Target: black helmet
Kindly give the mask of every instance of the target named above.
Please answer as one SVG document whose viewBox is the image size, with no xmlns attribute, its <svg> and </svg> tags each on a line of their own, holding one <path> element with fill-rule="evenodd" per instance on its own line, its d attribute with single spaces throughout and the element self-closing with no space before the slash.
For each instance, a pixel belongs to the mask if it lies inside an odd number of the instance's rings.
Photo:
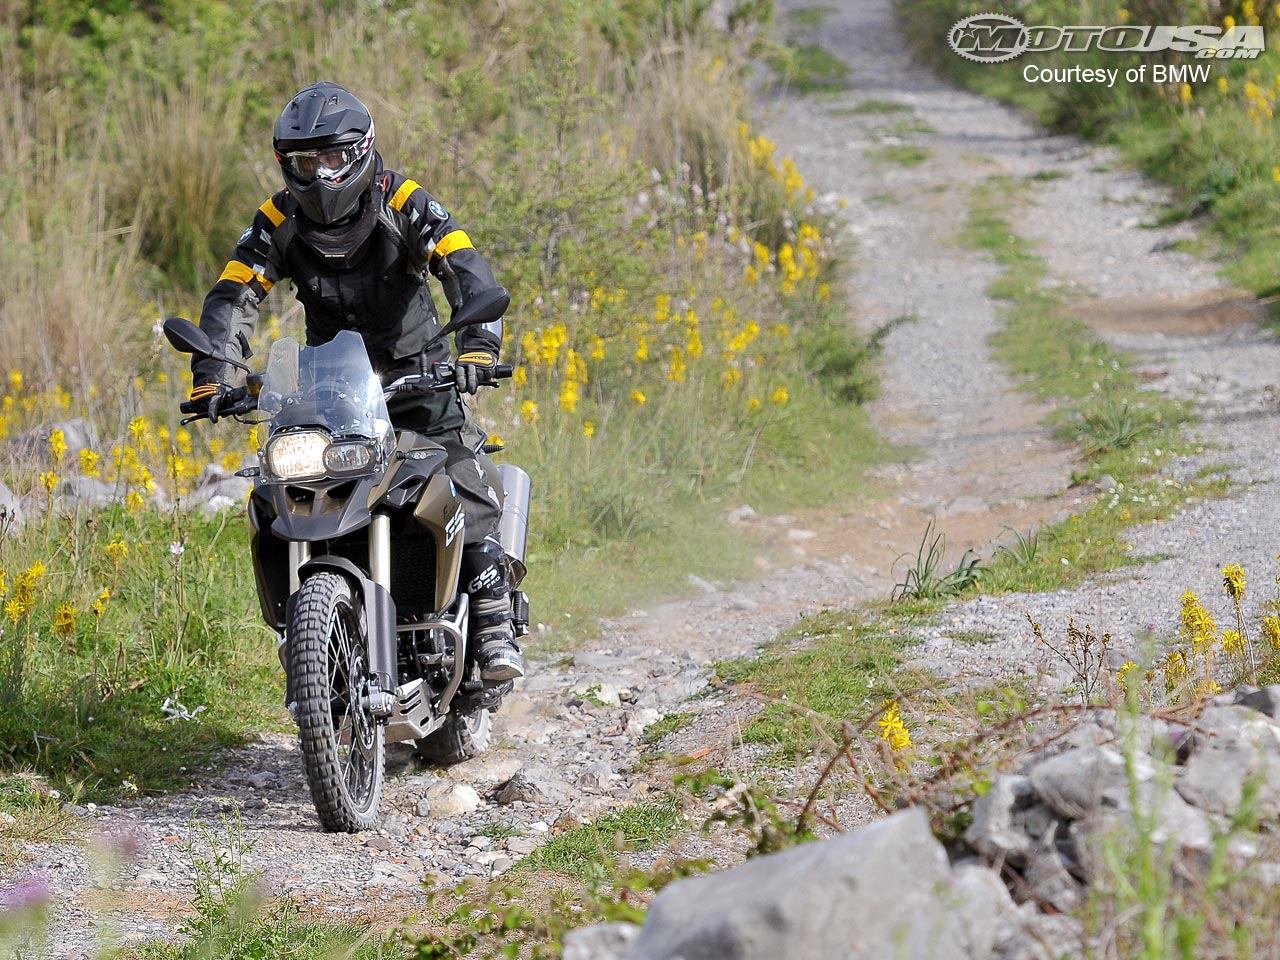
<svg viewBox="0 0 1280 960">
<path fill-rule="evenodd" d="M 346 89 L 332 82 L 322 81 L 303 88 L 288 103 L 274 126 L 273 146 L 282 170 L 286 187 L 307 217 L 318 224 L 332 224 L 342 220 L 356 210 L 360 198 L 375 175 L 374 126 L 371 114 L 362 102 Z"/>
</svg>

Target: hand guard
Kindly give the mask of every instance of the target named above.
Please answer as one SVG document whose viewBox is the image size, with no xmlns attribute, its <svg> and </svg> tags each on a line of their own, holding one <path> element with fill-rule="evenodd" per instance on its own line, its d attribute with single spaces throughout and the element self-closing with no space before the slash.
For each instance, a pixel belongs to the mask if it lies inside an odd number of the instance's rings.
<svg viewBox="0 0 1280 960">
<path fill-rule="evenodd" d="M 224 404 L 232 390 L 228 385 L 222 383 L 214 382 L 193 387 L 189 398 L 191 412 L 206 415 L 211 422 L 217 423 L 220 406 Z"/>
<path fill-rule="evenodd" d="M 497 359 L 495 355 L 489 351 L 479 350 L 465 353 L 459 356 L 454 369 L 455 384 L 459 392 L 474 395 L 481 385 L 492 382 Z"/>
</svg>

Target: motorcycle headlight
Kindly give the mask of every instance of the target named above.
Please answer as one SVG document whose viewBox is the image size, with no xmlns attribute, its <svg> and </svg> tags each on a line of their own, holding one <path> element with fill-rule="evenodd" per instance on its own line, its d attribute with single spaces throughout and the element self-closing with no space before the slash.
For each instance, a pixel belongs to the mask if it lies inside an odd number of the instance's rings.
<svg viewBox="0 0 1280 960">
<path fill-rule="evenodd" d="M 265 449 L 265 458 L 268 471 L 275 477 L 282 480 L 314 479 L 326 474 L 326 451 L 330 444 L 327 433 L 315 431 L 300 431 L 280 434 L 270 440 Z"/>
<path fill-rule="evenodd" d="M 343 475 L 367 473 L 373 465 L 375 457 L 373 445 L 362 441 L 331 443 L 324 452 L 323 459 L 326 472 L 332 475 Z"/>
</svg>

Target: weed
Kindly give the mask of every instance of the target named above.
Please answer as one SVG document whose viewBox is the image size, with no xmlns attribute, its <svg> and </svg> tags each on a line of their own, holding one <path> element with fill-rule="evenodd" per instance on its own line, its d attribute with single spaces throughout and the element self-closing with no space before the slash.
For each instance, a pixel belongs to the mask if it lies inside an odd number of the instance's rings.
<svg viewBox="0 0 1280 960">
<path fill-rule="evenodd" d="M 665 715 L 644 730 L 644 741 L 651 744 L 657 742 L 667 736 L 683 730 L 695 720 L 696 714 L 688 712 L 676 712 Z"/>
<path fill-rule="evenodd" d="M 888 144 L 868 149 L 865 154 L 874 161 L 908 167 L 913 167 L 922 164 L 932 156 L 931 150 L 922 146 L 906 144 Z"/>
<path fill-rule="evenodd" d="M 662 844 L 672 836 L 683 820 L 679 805 L 673 797 L 634 805 L 606 815 L 590 824 L 570 830 L 556 837 L 517 863 L 513 869 L 517 871 L 550 871 L 583 880 L 603 877 L 618 854 L 630 850 L 648 850 Z"/>
<path fill-rule="evenodd" d="M 1080 409 L 1076 416 L 1075 435 L 1085 457 L 1092 459 L 1101 454 L 1126 449 L 1152 433 L 1158 425 L 1155 412 L 1128 401 L 1122 401 L 1109 397 L 1104 397 Z"/>
<path fill-rule="evenodd" d="M 1036 641 L 1071 669 L 1082 705 L 1088 705 L 1098 702 L 1106 686 L 1106 658 L 1111 645 L 1111 636 L 1108 632 L 1098 636 L 1091 624 L 1086 624 L 1083 629 L 1077 627 L 1073 619 L 1068 619 L 1065 638 L 1060 640 L 1047 638 L 1038 622 L 1028 613 L 1026 617 Z"/>
<path fill-rule="evenodd" d="M 846 84 L 849 69 L 846 63 L 818 44 L 805 43 L 800 45 L 775 48 L 766 60 L 775 74 L 778 83 L 800 94 L 814 93 L 820 91 L 842 89 Z"/>
<path fill-rule="evenodd" d="M 1006 556 L 1009 562 L 1019 567 L 1027 568 L 1036 563 L 1040 553 L 1041 532 L 1033 529 L 1025 533 L 1009 527 L 1003 528 L 1014 536 L 1013 542 L 1000 544 L 997 548 L 997 553 Z"/>
<path fill-rule="evenodd" d="M 860 102 L 854 105 L 833 108 L 831 112 L 837 116 L 875 114 L 886 114 L 904 112 L 908 112 L 912 110 L 910 105 L 896 101 L 872 98 Z"/>
<path fill-rule="evenodd" d="M 907 564 L 903 580 L 895 584 L 892 599 L 930 600 L 955 595 L 977 584 L 982 570 L 979 558 L 970 550 L 966 550 L 954 568 L 946 573 L 942 572 L 945 556 L 945 535 L 941 533 L 933 534 L 933 521 L 929 521 L 913 560 Z M 896 559 L 895 566 L 909 555 L 903 554 Z"/>
</svg>

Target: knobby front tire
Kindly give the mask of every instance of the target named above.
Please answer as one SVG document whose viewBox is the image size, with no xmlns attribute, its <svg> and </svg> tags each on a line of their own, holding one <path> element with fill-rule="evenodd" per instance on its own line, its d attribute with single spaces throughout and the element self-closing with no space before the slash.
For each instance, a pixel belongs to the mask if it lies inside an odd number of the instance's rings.
<svg viewBox="0 0 1280 960">
<path fill-rule="evenodd" d="M 367 635 L 349 581 L 339 574 L 326 571 L 310 575 L 302 584 L 288 628 L 289 671 L 296 700 L 301 749 L 312 799 L 323 828 L 331 832 L 354 832 L 372 828 L 377 820 L 384 782 L 385 749 L 384 730 L 368 709 L 369 680 Z"/>
</svg>

